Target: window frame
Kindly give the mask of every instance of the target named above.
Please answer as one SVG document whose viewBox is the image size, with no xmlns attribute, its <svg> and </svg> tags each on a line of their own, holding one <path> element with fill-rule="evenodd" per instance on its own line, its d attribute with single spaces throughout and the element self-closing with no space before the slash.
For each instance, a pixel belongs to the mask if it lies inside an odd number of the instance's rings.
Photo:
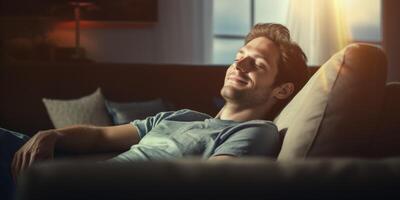
<svg viewBox="0 0 400 200">
<path fill-rule="evenodd" d="M 245 39 L 246 36 L 245 35 L 233 34 L 219 34 L 213 33 L 213 38 L 220 39 Z M 255 19 L 255 0 L 247 0 L 250 1 L 250 30 L 253 27 Z"/>
<path fill-rule="evenodd" d="M 244 40 L 246 37 L 246 35 L 232 34 L 221 34 L 213 33 L 213 39 L 223 39 L 240 40 Z M 368 43 L 379 46 L 383 46 L 383 40 L 382 36 L 381 36 L 381 39 L 379 40 L 356 40 L 349 38 L 349 41 L 348 39 L 347 44 L 356 43 Z M 250 3 L 250 25 L 249 29 L 251 29 L 255 24 L 255 1 L 257 0 L 248 0 Z M 382 35 L 382 3 L 383 0 L 380 0 L 381 7 L 380 8 L 381 17 L 380 24 L 380 29 L 381 35 Z"/>
</svg>

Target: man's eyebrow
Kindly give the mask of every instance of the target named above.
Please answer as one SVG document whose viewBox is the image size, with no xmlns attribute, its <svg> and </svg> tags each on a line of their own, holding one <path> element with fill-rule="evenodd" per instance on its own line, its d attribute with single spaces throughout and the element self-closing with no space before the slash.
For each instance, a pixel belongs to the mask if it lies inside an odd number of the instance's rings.
<svg viewBox="0 0 400 200">
<path fill-rule="evenodd" d="M 255 56 L 254 54 L 254 58 L 260 58 L 264 60 L 268 65 L 269 67 L 272 63 L 269 62 L 268 57 L 263 56 L 265 55 L 260 54 L 256 54 Z M 238 53 L 244 53 L 244 49 L 245 49 L 247 48 L 243 47 L 239 49 Z"/>
<path fill-rule="evenodd" d="M 254 55 L 255 58 L 261 58 L 267 61 L 267 58 L 265 56 L 258 54 Z"/>
</svg>

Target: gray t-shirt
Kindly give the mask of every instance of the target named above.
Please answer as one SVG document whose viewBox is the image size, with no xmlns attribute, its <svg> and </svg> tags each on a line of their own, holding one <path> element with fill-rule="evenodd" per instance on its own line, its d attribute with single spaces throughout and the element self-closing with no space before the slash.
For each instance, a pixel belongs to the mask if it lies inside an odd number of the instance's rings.
<svg viewBox="0 0 400 200">
<path fill-rule="evenodd" d="M 141 139 L 139 143 L 134 145 L 127 151 L 111 159 L 110 161 L 121 162 L 143 160 L 156 160 L 173 159 L 187 157 L 200 157 L 206 159 L 212 156 L 222 155 L 241 156 L 261 156 L 276 157 L 280 148 L 280 140 L 276 126 L 271 121 L 259 120 L 255 120 L 244 122 L 238 122 L 213 118 L 206 114 L 186 109 L 173 112 L 162 112 L 152 117 L 149 117 L 143 120 L 136 120 L 130 123 L 139 129 L 138 130 Z"/>
</svg>

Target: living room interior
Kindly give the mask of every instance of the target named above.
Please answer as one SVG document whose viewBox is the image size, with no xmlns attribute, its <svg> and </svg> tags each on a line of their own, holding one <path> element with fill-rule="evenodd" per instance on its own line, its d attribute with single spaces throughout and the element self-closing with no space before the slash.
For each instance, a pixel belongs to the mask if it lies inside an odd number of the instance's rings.
<svg viewBox="0 0 400 200">
<path fill-rule="evenodd" d="M 192 109 L 215 116 L 225 104 L 220 92 L 227 67 L 233 62 L 237 50 L 242 46 L 245 35 L 255 23 L 281 23 L 289 28 L 293 40 L 299 43 L 308 57 L 309 81 L 274 120 L 283 138 L 281 150 L 277 158 L 252 157 L 217 163 L 209 163 L 196 158 L 181 160 L 141 162 L 134 165 L 100 165 L 96 162 L 119 152 L 85 155 L 63 152 L 53 160 L 35 164 L 22 175 L 17 187 L 16 199 L 80 199 L 189 198 L 193 199 L 226 198 L 234 199 L 287 198 L 315 199 L 366 198 L 399 197 L 400 183 L 400 48 L 399 0 L 304 0 L 300 1 L 246 0 L 53 0 L 1 0 L 1 28 L 0 105 L 0 127 L 23 133 L 31 136 L 42 130 L 60 128 L 80 123 L 102 126 L 125 124 L 136 119 L 142 119 L 166 110 Z"/>
</svg>

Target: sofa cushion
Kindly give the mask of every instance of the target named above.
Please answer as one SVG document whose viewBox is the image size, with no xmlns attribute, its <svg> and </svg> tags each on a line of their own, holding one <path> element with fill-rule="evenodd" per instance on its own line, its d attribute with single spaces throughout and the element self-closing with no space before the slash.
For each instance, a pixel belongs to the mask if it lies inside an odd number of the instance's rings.
<svg viewBox="0 0 400 200">
<path fill-rule="evenodd" d="M 383 52 L 378 48 L 364 44 L 351 44 L 333 56 L 314 74 L 303 88 L 283 110 L 275 120 L 279 130 L 286 132 L 281 151 L 278 157 L 279 160 L 313 157 L 342 157 L 365 156 L 369 154 L 369 146 L 374 133 L 377 129 L 377 123 L 382 106 L 386 73 L 386 59 Z"/>
<path fill-rule="evenodd" d="M 161 98 L 149 101 L 141 102 L 135 102 L 123 103 L 115 102 L 107 100 L 105 101 L 107 110 L 111 116 L 112 122 L 116 125 L 125 124 L 137 119 L 143 119 L 149 116 L 155 115 L 160 112 L 167 111 L 167 109 Z"/>
<path fill-rule="evenodd" d="M 110 199 L 114 200 L 125 199 L 227 199 L 333 199 L 382 199 L 387 196 L 391 199 L 399 199 L 400 181 L 400 158 L 376 160 L 352 159 L 312 159 L 304 161 L 293 161 L 277 162 L 273 159 L 257 158 L 243 158 L 214 162 L 206 162 L 200 159 L 191 159 L 167 161 L 159 161 L 127 163 L 112 163 L 77 160 L 67 160 L 38 163 L 29 168 L 20 178 L 18 182 L 17 199 L 21 200 L 52 199 L 62 200 L 95 199 Z"/>
<path fill-rule="evenodd" d="M 77 99 L 65 100 L 51 99 L 43 98 L 43 102 L 47 110 L 51 120 L 55 128 L 61 128 L 72 125 L 82 124 L 104 126 L 110 125 L 111 121 L 107 113 L 104 103 L 104 98 L 99 88 L 94 93 Z"/>
</svg>

